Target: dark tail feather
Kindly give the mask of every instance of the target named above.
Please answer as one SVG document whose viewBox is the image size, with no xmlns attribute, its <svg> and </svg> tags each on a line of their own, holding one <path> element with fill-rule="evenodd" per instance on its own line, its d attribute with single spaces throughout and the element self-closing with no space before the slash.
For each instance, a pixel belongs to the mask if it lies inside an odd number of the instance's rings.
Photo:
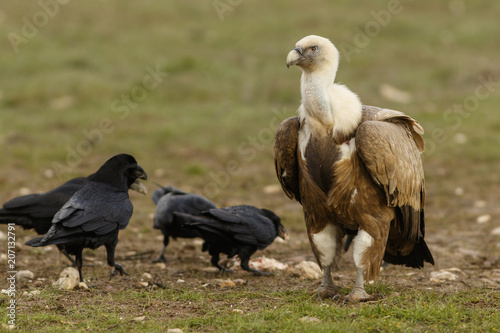
<svg viewBox="0 0 500 333">
<path fill-rule="evenodd" d="M 34 247 L 38 247 L 48 245 L 44 242 L 42 242 L 43 236 L 39 236 L 41 237 L 37 237 L 26 242 L 25 245 L 31 246 Z"/>
<path fill-rule="evenodd" d="M 424 265 L 424 261 L 434 265 L 434 260 L 432 255 L 428 247 L 423 238 L 420 238 L 419 242 L 415 244 L 415 246 L 412 252 L 405 256 L 397 256 L 386 253 L 383 258 L 385 262 L 396 265 L 402 265 L 407 267 L 418 268 L 422 268 Z"/>
<path fill-rule="evenodd" d="M 31 219 L 23 216 L 12 216 L 6 215 L 8 216 L 1 216 L 0 214 L 0 224 L 6 224 L 13 223 L 17 226 L 21 226 L 24 229 L 33 229 L 34 227 L 33 223 Z"/>
</svg>

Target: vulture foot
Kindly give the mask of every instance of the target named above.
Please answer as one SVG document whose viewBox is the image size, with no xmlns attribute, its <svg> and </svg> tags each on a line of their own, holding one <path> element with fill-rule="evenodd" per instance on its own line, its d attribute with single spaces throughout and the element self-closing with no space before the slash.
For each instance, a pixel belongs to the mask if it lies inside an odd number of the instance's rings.
<svg viewBox="0 0 500 333">
<path fill-rule="evenodd" d="M 372 301 L 377 301 L 383 298 L 383 294 L 377 293 L 370 295 L 363 289 L 358 288 L 354 288 L 349 295 L 348 295 L 343 299 L 343 303 L 365 302 Z"/>
<path fill-rule="evenodd" d="M 314 296 L 316 296 L 321 299 L 334 298 L 338 297 L 337 288 L 333 286 L 325 286 L 321 285 L 321 286 L 314 290 L 311 294 Z"/>
</svg>

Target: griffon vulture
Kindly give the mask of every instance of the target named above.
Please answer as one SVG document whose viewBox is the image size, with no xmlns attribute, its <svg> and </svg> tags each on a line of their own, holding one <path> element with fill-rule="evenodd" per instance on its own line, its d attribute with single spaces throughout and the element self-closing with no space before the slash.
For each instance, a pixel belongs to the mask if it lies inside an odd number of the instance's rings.
<svg viewBox="0 0 500 333">
<path fill-rule="evenodd" d="M 355 285 L 346 300 L 356 301 L 373 299 L 365 290 L 364 283 L 377 278 L 382 261 L 417 268 L 423 267 L 424 261 L 434 264 L 433 258 L 424 240 L 424 205 L 425 199 L 424 176 L 420 153 L 424 150 L 423 129 L 418 122 L 402 112 L 362 105 L 358 97 L 345 86 L 334 83 L 339 61 L 339 52 L 327 38 L 311 35 L 297 42 L 294 49 L 288 53 L 286 66 L 298 65 L 302 70 L 301 85 L 302 100 L 298 112 L 299 116 L 286 119 L 277 129 L 274 147 L 275 165 L 277 176 L 286 195 L 302 204 L 309 241 L 317 261 L 324 271 L 323 281 L 316 291 L 320 297 L 337 296 L 337 289 L 332 280 L 331 271 L 337 264 L 343 251 L 342 241 L 346 234 L 355 234 L 353 255 L 357 271 Z"/>
</svg>

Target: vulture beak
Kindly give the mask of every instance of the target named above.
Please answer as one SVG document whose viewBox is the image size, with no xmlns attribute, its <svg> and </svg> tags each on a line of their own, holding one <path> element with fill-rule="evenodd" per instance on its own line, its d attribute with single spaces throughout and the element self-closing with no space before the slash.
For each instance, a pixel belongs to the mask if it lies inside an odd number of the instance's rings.
<svg viewBox="0 0 500 333">
<path fill-rule="evenodd" d="M 285 240 L 289 239 L 288 238 L 288 234 L 284 226 L 283 225 L 279 225 L 278 232 L 278 236 Z"/>
<path fill-rule="evenodd" d="M 286 61 L 287 68 L 291 67 L 290 66 L 298 64 L 300 61 L 304 59 L 304 57 L 302 53 L 302 48 L 299 46 L 298 46 L 288 53 Z"/>
<path fill-rule="evenodd" d="M 137 168 L 134 172 L 133 176 L 136 178 L 135 180 L 129 188 L 145 195 L 147 194 L 147 190 L 145 186 L 138 180 L 140 179 L 147 180 L 147 175 L 145 171 L 139 166 L 137 166 Z"/>
</svg>

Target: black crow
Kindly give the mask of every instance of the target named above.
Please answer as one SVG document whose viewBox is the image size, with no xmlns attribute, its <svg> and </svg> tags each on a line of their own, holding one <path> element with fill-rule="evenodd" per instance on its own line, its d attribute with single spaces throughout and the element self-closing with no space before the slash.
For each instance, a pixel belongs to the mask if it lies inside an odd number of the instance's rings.
<svg viewBox="0 0 500 333">
<path fill-rule="evenodd" d="M 73 195 L 55 215 L 51 227 L 45 236 L 29 240 L 26 245 L 37 247 L 53 244 L 61 244 L 69 254 L 75 255 L 75 260 L 82 283 L 82 252 L 84 248 L 95 249 L 103 245 L 107 248 L 107 264 L 115 268 L 111 274 L 112 277 L 118 273 L 128 275 L 121 265 L 114 262 L 115 247 L 118 241 L 118 232 L 126 227 L 132 215 L 133 207 L 128 194 L 128 190 L 137 179 L 147 179 L 147 175 L 131 155 L 121 154 L 113 157 L 103 164 L 93 176 L 91 180 Z"/>
<path fill-rule="evenodd" d="M 164 255 L 171 236 L 174 240 L 178 237 L 183 238 L 194 238 L 202 236 L 196 230 L 183 228 L 178 217 L 174 216 L 173 212 L 178 212 L 196 215 L 202 212 L 217 207 L 210 201 L 202 196 L 185 192 L 171 186 L 167 186 L 154 191 L 152 198 L 157 207 L 154 216 L 154 228 L 161 230 L 164 236 L 164 246 L 159 258 L 154 262 L 167 262 Z"/>
<path fill-rule="evenodd" d="M 34 229 L 40 235 L 46 234 L 51 227 L 54 216 L 73 195 L 76 192 L 92 180 L 95 174 L 85 177 L 79 177 L 71 179 L 62 185 L 52 190 L 45 193 L 39 193 L 26 195 L 14 198 L 5 203 L 0 210 L 0 224 L 14 223 L 24 229 Z M 147 194 L 146 187 L 137 179 L 130 188 L 144 194 Z M 58 249 L 74 264 L 74 260 L 66 252 L 63 245 L 58 245 Z"/>
<path fill-rule="evenodd" d="M 231 271 L 219 265 L 219 257 L 220 253 L 227 254 L 230 259 L 237 254 L 241 261 L 241 268 L 257 275 L 269 275 L 273 273 L 263 272 L 249 267 L 249 261 L 251 256 L 258 250 L 262 250 L 271 244 L 277 236 L 286 239 L 288 234 L 281 222 L 280 218 L 271 211 L 266 209 L 259 209 L 255 207 L 247 205 L 240 205 L 217 209 L 211 209 L 198 215 L 192 215 L 174 212 L 175 215 L 183 218 L 184 227 L 198 231 L 205 242 L 202 249 L 204 251 L 208 251 L 211 256 L 211 263 L 221 271 Z"/>
</svg>

